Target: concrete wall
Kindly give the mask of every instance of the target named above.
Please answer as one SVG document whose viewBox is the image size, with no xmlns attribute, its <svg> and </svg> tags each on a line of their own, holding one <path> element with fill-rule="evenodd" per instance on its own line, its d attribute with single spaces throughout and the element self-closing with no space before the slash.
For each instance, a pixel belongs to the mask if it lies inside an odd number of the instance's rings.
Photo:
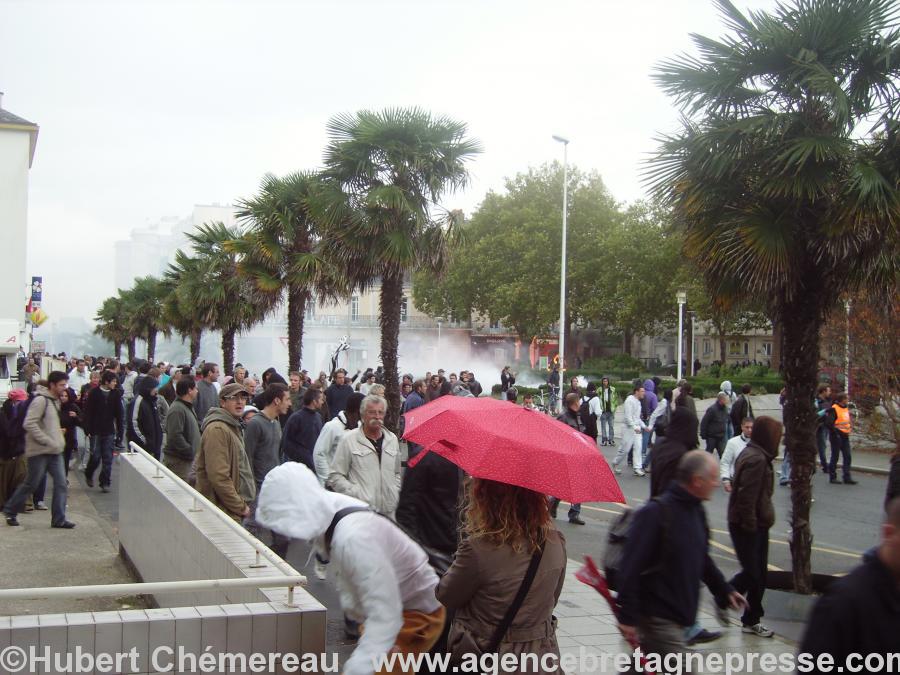
<svg viewBox="0 0 900 675">
<path fill-rule="evenodd" d="M 27 216 L 30 137 L 29 131 L 0 128 L 0 238 L 3 242 L 2 253 L 2 282 L 0 286 L 0 318 L 22 321 L 28 296 L 26 271 Z"/>
</svg>

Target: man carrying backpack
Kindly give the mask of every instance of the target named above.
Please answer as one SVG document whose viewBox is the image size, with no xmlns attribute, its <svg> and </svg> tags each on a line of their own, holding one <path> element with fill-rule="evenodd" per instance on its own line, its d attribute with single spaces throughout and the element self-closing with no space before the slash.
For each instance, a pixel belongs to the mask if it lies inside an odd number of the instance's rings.
<svg viewBox="0 0 900 675">
<path fill-rule="evenodd" d="M 562 414 L 557 417 L 557 421 L 561 422 L 582 433 L 586 432 L 580 418 L 580 396 L 576 393 L 568 393 L 564 400 L 565 408 Z M 568 517 L 569 523 L 577 525 L 584 525 L 585 521 L 580 518 L 581 504 L 571 504 L 568 513 Z M 558 506 L 561 500 L 556 497 L 550 497 L 549 502 L 549 506 L 551 517 L 556 518 Z"/>
<path fill-rule="evenodd" d="M 602 411 L 599 398 L 596 391 L 596 384 L 592 382 L 588 384 L 585 396 L 581 400 L 581 405 L 579 411 L 579 416 L 584 429 L 584 433 L 592 438 L 596 444 L 598 436 L 598 428 L 597 423 Z"/>
<path fill-rule="evenodd" d="M 699 601 L 699 587 L 701 579 L 714 595 L 721 619 L 725 623 L 724 609 L 727 605 L 734 609 L 746 607 L 746 600 L 728 583 L 709 555 L 709 534 L 703 502 L 709 500 L 719 485 L 719 466 L 713 456 L 701 450 L 693 450 L 684 455 L 679 463 L 674 482 L 658 499 L 654 499 L 635 513 L 631 531 L 641 535 L 628 537 L 618 573 L 619 630 L 629 642 L 639 642 L 644 652 L 659 654 L 661 658 L 670 653 L 687 653 L 686 629 L 695 623 Z"/>
<path fill-rule="evenodd" d="M 27 393 L 22 389 L 14 389 L 10 391 L 7 399 L 0 408 L 0 506 L 14 493 L 20 483 L 24 480 L 26 472 L 26 462 L 24 456 L 24 433 L 23 424 L 29 401 Z"/>
<path fill-rule="evenodd" d="M 17 514 L 23 508 L 28 497 L 48 473 L 53 480 L 54 486 L 51 510 L 51 528 L 73 529 L 76 525 L 66 519 L 67 486 L 62 454 L 65 446 L 65 441 L 60 425 L 60 408 L 59 395 L 67 388 L 68 376 L 63 371 L 54 371 L 49 374 L 47 387 L 38 386 L 36 396 L 29 406 L 23 426 L 25 431 L 25 455 L 27 459 L 27 476 L 3 507 L 7 525 L 18 526 Z"/>
</svg>

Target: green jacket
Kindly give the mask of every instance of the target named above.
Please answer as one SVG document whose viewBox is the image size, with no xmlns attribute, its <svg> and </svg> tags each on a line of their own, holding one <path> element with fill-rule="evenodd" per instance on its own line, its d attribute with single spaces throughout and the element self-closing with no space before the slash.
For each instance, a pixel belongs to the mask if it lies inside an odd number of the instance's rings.
<svg viewBox="0 0 900 675">
<path fill-rule="evenodd" d="M 166 417 L 166 446 L 164 450 L 165 454 L 182 460 L 193 461 L 199 447 L 201 437 L 199 424 L 193 406 L 181 399 L 176 399 L 169 408 Z"/>
<path fill-rule="evenodd" d="M 607 398 L 606 394 L 607 390 L 599 386 L 597 390 L 597 394 L 600 399 L 600 406 L 603 413 L 607 412 L 614 413 L 619 403 L 617 393 L 614 386 L 610 385 L 608 389 L 609 393 L 609 406 L 607 410 Z"/>
</svg>

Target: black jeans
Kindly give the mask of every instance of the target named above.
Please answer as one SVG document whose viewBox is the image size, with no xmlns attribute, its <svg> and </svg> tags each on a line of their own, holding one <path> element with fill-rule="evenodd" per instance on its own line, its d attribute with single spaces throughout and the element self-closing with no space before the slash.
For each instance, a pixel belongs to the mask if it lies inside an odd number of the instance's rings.
<svg viewBox="0 0 900 675">
<path fill-rule="evenodd" d="M 714 455 L 719 459 L 722 457 L 726 443 L 726 437 L 719 437 L 707 436 L 706 441 L 706 451 Z M 715 455 L 717 451 L 719 455 Z"/>
<path fill-rule="evenodd" d="M 831 433 L 831 456 L 829 466 L 829 472 L 832 479 L 836 478 L 837 464 L 838 453 L 842 456 L 842 467 L 843 481 L 851 480 L 851 458 L 850 435 L 834 430 Z"/>
<path fill-rule="evenodd" d="M 111 483 L 111 476 L 113 461 L 113 454 L 115 439 L 114 434 L 106 434 L 102 435 L 94 434 L 90 436 L 90 458 L 87 466 L 85 472 L 87 479 L 92 480 L 98 467 L 101 467 L 99 479 L 99 485 L 102 487 L 108 487 Z"/>
<path fill-rule="evenodd" d="M 748 606 L 742 617 L 743 626 L 751 626 L 759 623 L 764 613 L 762 602 L 766 584 L 769 537 L 769 529 L 760 529 L 753 532 L 749 532 L 729 523 L 729 530 L 736 554 L 742 569 L 732 579 L 730 583 L 737 591 L 746 596 Z"/>
</svg>

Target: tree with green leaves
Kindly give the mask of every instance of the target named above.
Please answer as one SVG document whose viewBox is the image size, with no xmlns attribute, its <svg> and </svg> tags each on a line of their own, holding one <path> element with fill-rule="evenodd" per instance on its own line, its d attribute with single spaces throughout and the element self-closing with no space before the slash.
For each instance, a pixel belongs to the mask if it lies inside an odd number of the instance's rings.
<svg viewBox="0 0 900 675">
<path fill-rule="evenodd" d="M 166 321 L 163 312 L 163 302 L 167 293 L 167 289 L 161 280 L 152 276 L 144 276 L 136 279 L 127 296 L 126 303 L 128 308 L 129 326 L 131 333 L 144 339 L 147 346 L 147 360 L 151 362 L 155 361 L 155 354 L 157 338 L 160 333 L 166 335 L 170 334 L 170 327 Z"/>
<path fill-rule="evenodd" d="M 191 308 L 201 325 L 222 332 L 223 372 L 232 373 L 234 365 L 235 339 L 238 332 L 259 323 L 271 309 L 271 305 L 259 302 L 251 282 L 238 273 L 238 255 L 230 249 L 229 243 L 240 238 L 242 233 L 235 227 L 229 227 L 220 222 L 202 225 L 187 235 L 193 250 L 191 269 L 194 274 L 186 275 L 176 290 L 179 305 L 185 308 Z"/>
<path fill-rule="evenodd" d="M 465 186 L 468 180 L 467 163 L 481 150 L 478 142 L 467 137 L 466 124 L 416 108 L 395 108 L 378 112 L 364 111 L 332 118 L 327 125 L 329 140 L 325 155 L 324 188 L 317 199 L 316 216 L 326 229 L 324 250 L 335 257 L 354 287 L 364 286 L 380 280 L 380 303 L 381 357 L 389 406 L 386 423 L 395 429 L 400 409 L 399 377 L 397 363 L 404 276 L 420 269 L 439 275 L 446 269 L 447 250 L 456 235 L 456 215 L 440 205 L 445 195 Z"/>
<path fill-rule="evenodd" d="M 795 590 L 811 593 L 810 479 L 815 467 L 815 397 L 822 326 L 837 296 L 861 288 L 895 294 L 900 276 L 900 125 L 897 118 L 900 37 L 894 0 L 808 0 L 745 16 L 727 0 L 716 0 L 729 32 L 719 40 L 694 35 L 699 55 L 678 57 L 661 64 L 654 77 L 686 114 L 680 132 L 662 138 L 658 155 L 652 160 L 650 176 L 654 192 L 673 209 L 675 221 L 685 234 L 684 252 L 700 264 L 712 294 L 765 300 L 783 332 L 783 365 L 787 394 L 785 410 L 786 444 L 793 456 L 791 545 Z"/>
<path fill-rule="evenodd" d="M 93 332 L 114 345 L 115 359 L 121 359 L 122 345 L 128 341 L 129 336 L 121 297 L 113 296 L 104 300 L 95 317 L 96 326 Z"/>
<path fill-rule="evenodd" d="M 229 243 L 228 247 L 239 255 L 238 270 L 251 281 L 262 302 L 271 305 L 287 300 L 288 371 L 298 371 L 301 366 L 305 311 L 314 296 L 319 302 L 334 299 L 346 285 L 346 276 L 339 274 L 341 266 L 329 264 L 319 247 L 321 236 L 317 222 L 311 215 L 310 205 L 320 182 L 319 174 L 312 172 L 296 172 L 281 178 L 269 174 L 264 177 L 258 195 L 238 202 L 238 218 L 250 227 L 242 237 Z"/>
<path fill-rule="evenodd" d="M 163 306 L 164 318 L 176 333 L 189 342 L 189 363 L 194 366 L 199 358 L 203 331 L 206 327 L 195 307 L 187 303 L 185 293 L 178 292 L 182 287 L 191 284 L 198 276 L 202 275 L 201 260 L 190 256 L 179 248 L 175 253 L 175 261 L 170 265 L 163 278 L 166 290 Z"/>
</svg>

